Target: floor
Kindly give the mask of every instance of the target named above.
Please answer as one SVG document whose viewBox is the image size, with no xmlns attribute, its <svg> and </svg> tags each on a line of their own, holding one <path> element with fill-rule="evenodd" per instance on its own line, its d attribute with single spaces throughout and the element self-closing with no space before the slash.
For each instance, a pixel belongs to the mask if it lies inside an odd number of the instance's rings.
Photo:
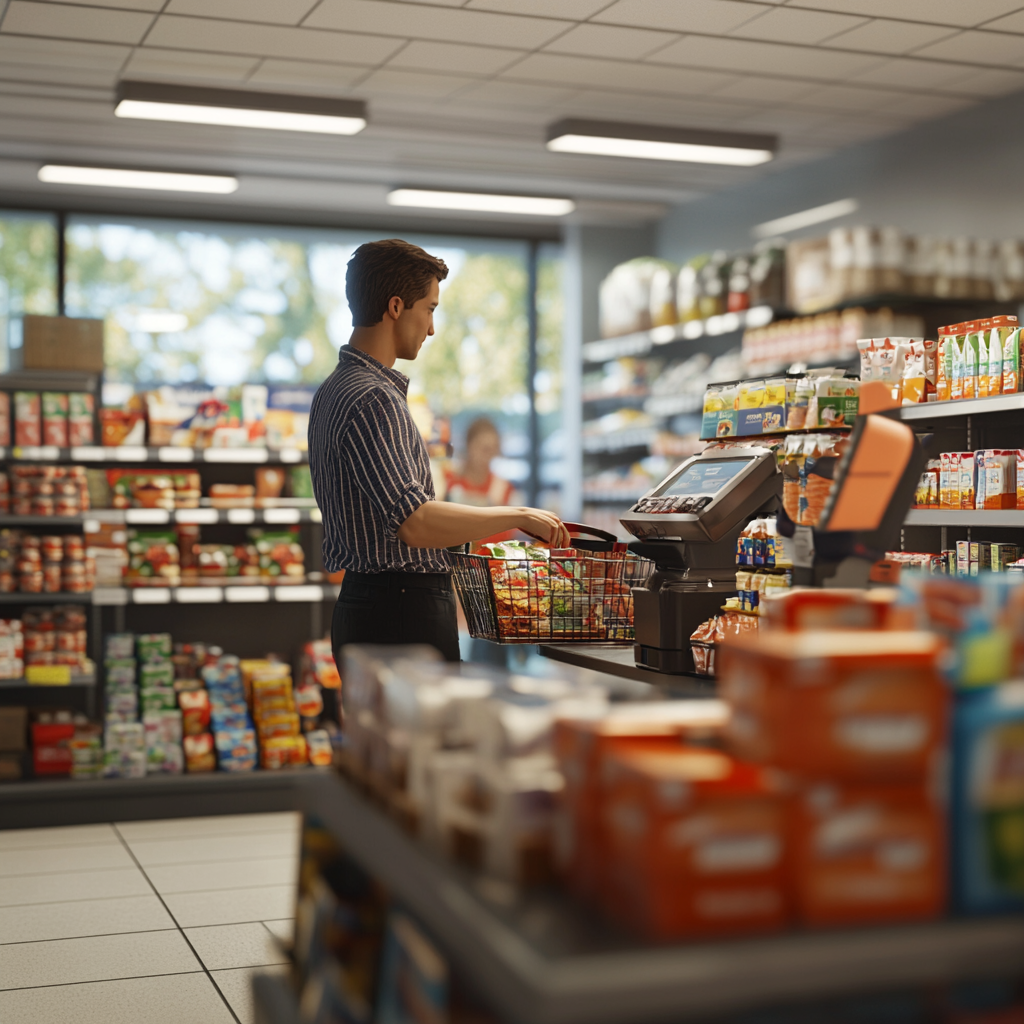
<svg viewBox="0 0 1024 1024">
<path fill-rule="evenodd" d="M 275 813 L 25 830 L 0 831 L 0 1021 L 9 1024 L 252 1024 L 251 976 L 259 970 L 283 970 L 284 957 L 278 939 L 290 940 L 293 924 L 299 833 L 299 815 Z"/>
</svg>

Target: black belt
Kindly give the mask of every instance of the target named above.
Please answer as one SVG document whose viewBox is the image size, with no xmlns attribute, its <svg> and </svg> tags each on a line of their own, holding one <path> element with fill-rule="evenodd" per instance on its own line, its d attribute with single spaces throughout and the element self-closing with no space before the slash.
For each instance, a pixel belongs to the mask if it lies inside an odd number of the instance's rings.
<svg viewBox="0 0 1024 1024">
<path fill-rule="evenodd" d="M 391 586 L 438 589 L 446 589 L 451 586 L 452 578 L 452 573 L 388 571 L 377 573 L 367 573 L 350 571 L 346 572 L 344 582 L 364 583 L 377 586 Z"/>
</svg>

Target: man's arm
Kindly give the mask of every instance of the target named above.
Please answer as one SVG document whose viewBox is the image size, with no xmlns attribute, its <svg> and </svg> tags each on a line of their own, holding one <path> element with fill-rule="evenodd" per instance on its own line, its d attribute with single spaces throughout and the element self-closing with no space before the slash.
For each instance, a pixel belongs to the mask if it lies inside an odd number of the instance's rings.
<svg viewBox="0 0 1024 1024">
<path fill-rule="evenodd" d="M 442 548 L 456 546 L 517 528 L 554 548 L 571 547 L 569 534 L 557 516 L 547 511 L 523 507 L 505 506 L 482 508 L 428 500 L 408 516 L 398 529 L 397 534 L 399 540 L 411 547 Z"/>
</svg>

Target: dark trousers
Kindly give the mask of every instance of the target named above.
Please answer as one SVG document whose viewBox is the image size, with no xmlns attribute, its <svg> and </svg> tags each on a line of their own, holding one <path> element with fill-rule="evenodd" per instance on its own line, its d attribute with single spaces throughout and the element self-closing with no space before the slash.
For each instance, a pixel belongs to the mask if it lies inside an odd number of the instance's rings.
<svg viewBox="0 0 1024 1024">
<path fill-rule="evenodd" d="M 458 662 L 460 658 L 455 594 L 450 574 L 388 572 L 369 574 L 349 571 L 344 578 L 332 620 L 332 647 L 337 664 L 341 667 L 340 648 L 347 644 L 429 644 L 436 648 L 447 661 Z"/>
</svg>

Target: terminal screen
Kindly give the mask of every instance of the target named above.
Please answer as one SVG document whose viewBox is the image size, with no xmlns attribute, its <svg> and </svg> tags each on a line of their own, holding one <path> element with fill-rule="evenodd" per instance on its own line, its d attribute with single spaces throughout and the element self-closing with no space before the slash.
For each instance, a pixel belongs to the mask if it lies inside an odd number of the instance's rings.
<svg viewBox="0 0 1024 1024">
<path fill-rule="evenodd" d="M 718 460 L 698 461 L 689 466 L 685 471 L 668 483 L 658 496 L 714 495 L 720 491 L 744 469 L 753 459 L 728 459 Z"/>
</svg>

